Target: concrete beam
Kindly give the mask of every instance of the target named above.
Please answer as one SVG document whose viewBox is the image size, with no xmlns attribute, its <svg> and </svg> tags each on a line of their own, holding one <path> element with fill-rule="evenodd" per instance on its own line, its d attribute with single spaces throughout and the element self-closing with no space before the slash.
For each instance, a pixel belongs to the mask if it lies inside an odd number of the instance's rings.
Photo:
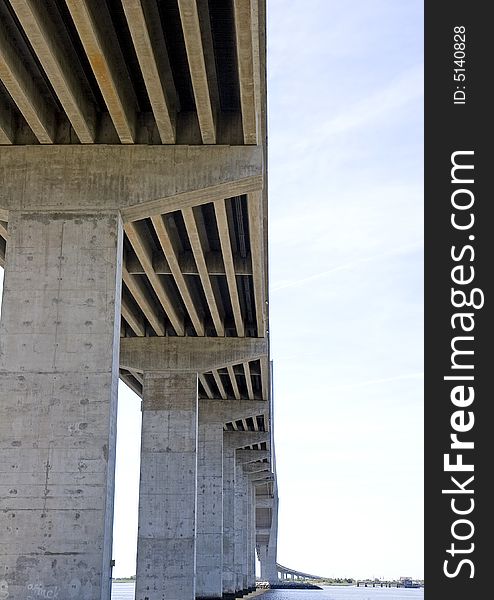
<svg viewBox="0 0 494 600">
<path fill-rule="evenodd" d="M 144 230 L 142 223 L 128 223 L 124 226 L 127 237 L 144 269 L 150 283 L 160 302 L 162 307 L 177 335 L 184 336 L 184 322 L 183 315 L 178 312 L 166 286 L 162 278 L 155 274 L 152 264 L 152 245 L 151 240 Z"/>
<path fill-rule="evenodd" d="M 272 497 L 266 496 L 256 496 L 256 508 L 262 509 L 271 508 L 272 508 L 274 504 L 274 500 Z"/>
<path fill-rule="evenodd" d="M 8 230 L 7 228 L 8 226 L 7 222 L 1 221 L 0 219 L 0 236 L 4 238 L 6 241 L 8 238 Z"/>
<path fill-rule="evenodd" d="M 121 314 L 124 319 L 128 324 L 134 333 L 138 336 L 145 336 L 146 332 L 144 322 L 140 314 L 136 311 L 131 303 L 127 298 L 123 296 L 121 304 Z"/>
<path fill-rule="evenodd" d="M 10 0 L 10 3 L 58 98 L 81 143 L 93 143 L 95 139 L 96 113 L 94 104 L 88 99 L 88 95 L 82 87 L 70 62 L 75 56 L 75 52 L 70 52 L 68 48 L 63 46 L 61 37 L 45 3 L 31 0 Z"/>
<path fill-rule="evenodd" d="M 219 373 L 218 370 L 214 369 L 213 368 L 212 373 L 213 377 L 215 381 L 215 383 L 219 391 L 222 400 L 226 400 L 227 398 L 227 394 Z"/>
<path fill-rule="evenodd" d="M 15 129 L 14 116 L 10 106 L 1 95 L 0 97 L 0 145 L 9 145 L 13 143 L 15 135 Z"/>
<path fill-rule="evenodd" d="M 256 463 L 243 464 L 244 472 L 250 474 L 259 474 L 265 472 L 271 473 L 271 467 L 269 463 L 258 462 Z"/>
<path fill-rule="evenodd" d="M 255 360 L 265 355 L 267 351 L 267 340 L 263 338 L 241 338 L 153 337 L 139 338 L 122 338 L 120 345 L 120 367 L 143 371 L 158 371 L 177 370 L 193 372 L 205 372 L 213 369 L 241 363 L 244 359 Z"/>
<path fill-rule="evenodd" d="M 271 455 L 271 452 L 267 450 L 237 450 L 236 455 L 238 461 L 243 464 L 246 464 L 254 462 L 265 459 L 270 459 Z"/>
<path fill-rule="evenodd" d="M 242 316 L 234 266 L 233 256 L 225 200 L 222 199 L 215 201 L 214 205 L 218 231 L 225 268 L 227 281 L 237 333 L 239 337 L 245 336 L 245 329 Z"/>
<path fill-rule="evenodd" d="M 262 204 L 262 191 L 258 191 L 248 194 L 248 213 L 250 244 L 252 255 L 252 264 L 257 330 L 257 335 L 261 337 L 265 336 L 267 316 L 267 294 L 265 289 L 264 280 L 265 271 L 264 266 L 265 259 L 264 244 L 264 224 Z"/>
<path fill-rule="evenodd" d="M 203 252 L 204 267 L 206 275 L 225 275 L 225 269 L 221 252 L 219 251 L 208 251 L 207 253 Z M 200 269 L 196 262 L 196 257 L 194 252 L 187 251 L 177 254 L 177 260 L 182 275 L 201 275 Z M 253 275 L 251 259 L 250 254 L 246 257 L 234 256 L 234 267 L 236 275 Z M 161 275 L 169 275 L 173 274 L 171 267 L 166 258 L 161 255 L 161 253 L 155 252 L 153 255 L 153 268 L 155 273 Z M 140 275 L 145 274 L 145 271 L 137 258 L 133 256 L 127 256 L 125 265 L 129 273 Z M 190 241 L 191 236 L 186 223 L 188 237 Z M 184 217 L 188 211 L 192 211 L 192 209 L 183 210 Z"/>
<path fill-rule="evenodd" d="M 262 472 L 258 473 L 249 473 L 247 474 L 252 482 L 257 483 L 265 483 L 270 481 L 274 481 L 274 474 L 271 472 Z"/>
<path fill-rule="evenodd" d="M 55 113 L 38 89 L 32 76 L 26 68 L 16 48 L 7 36 L 3 27 L 0 30 L 0 79 L 38 140 L 42 144 L 52 144 L 55 139 L 55 130 L 56 122 Z M 2 162 L 3 158 L 4 149 L 2 149 Z"/>
<path fill-rule="evenodd" d="M 157 236 L 167 262 L 170 267 L 174 279 L 187 311 L 194 327 L 195 331 L 198 336 L 204 336 L 205 333 L 204 322 L 196 307 L 186 280 L 180 268 L 178 253 L 174 247 L 171 240 L 171 236 L 169 232 L 170 226 L 167 221 L 167 217 L 163 218 L 160 214 L 151 218 Z M 173 220 L 173 216 L 168 218 Z"/>
<path fill-rule="evenodd" d="M 149 298 L 149 295 L 144 285 L 140 279 L 128 273 L 124 266 L 122 272 L 123 281 L 141 310 L 146 317 L 154 331 L 159 336 L 164 336 L 166 332 L 162 320 L 158 314 L 155 307 Z M 127 318 L 128 313 L 123 313 L 125 318 L 129 324 L 131 324 Z"/>
<path fill-rule="evenodd" d="M 218 337 L 224 336 L 224 327 L 223 318 L 219 310 L 219 303 L 214 293 L 212 285 L 202 240 L 199 228 L 198 220 L 202 220 L 202 216 L 196 215 L 191 207 L 183 209 L 182 213 L 187 233 L 203 288 L 205 296 Z M 224 268 L 223 260 L 222 262 Z"/>
<path fill-rule="evenodd" d="M 224 440 L 225 446 L 232 447 L 238 449 L 245 448 L 245 447 L 270 441 L 270 432 L 257 432 L 235 431 L 226 431 L 224 434 Z"/>
<path fill-rule="evenodd" d="M 212 104 L 205 58 L 198 12 L 196 0 L 178 0 L 178 2 L 190 72 L 201 136 L 204 144 L 216 144 L 216 107 Z"/>
<path fill-rule="evenodd" d="M 225 423 L 233 420 L 237 420 L 256 416 L 264 413 L 269 410 L 269 403 L 264 401 L 236 400 L 217 400 L 203 399 L 199 401 L 199 411 L 200 419 L 206 422 L 218 422 Z"/>
<path fill-rule="evenodd" d="M 46 147 L 34 146 L 6 146 L 2 148 L 2 161 L 0 167 L 0 209 L 80 211 L 89 210 L 121 210 L 123 221 L 133 221 L 159 214 L 180 210 L 253 191 L 262 187 L 263 174 L 262 149 L 254 146 L 122 146 L 92 145 L 51 145 Z"/>
<path fill-rule="evenodd" d="M 120 140 L 124 144 L 130 144 L 135 141 L 137 104 L 134 92 L 110 17 L 105 4 L 94 0 L 65 0 L 103 97 Z"/>
<path fill-rule="evenodd" d="M 167 49 L 164 40 L 158 8 L 155 0 L 122 0 L 122 5 L 124 10 L 134 46 L 162 143 L 167 144 L 174 144 L 176 140 L 176 93 L 171 72 Z"/>
<path fill-rule="evenodd" d="M 236 37 L 238 69 L 239 73 L 241 108 L 244 140 L 245 144 L 257 144 L 258 140 L 257 121 L 258 111 L 260 107 L 256 106 L 256 94 L 259 83 L 254 77 L 254 52 L 253 35 L 257 34 L 253 21 L 257 19 L 257 0 L 234 0 L 234 13 Z"/>
<path fill-rule="evenodd" d="M 248 393 L 248 398 L 250 399 L 254 399 L 254 394 L 251 375 L 250 366 L 248 361 L 243 362 L 243 366 L 245 374 L 246 382 Z"/>
</svg>

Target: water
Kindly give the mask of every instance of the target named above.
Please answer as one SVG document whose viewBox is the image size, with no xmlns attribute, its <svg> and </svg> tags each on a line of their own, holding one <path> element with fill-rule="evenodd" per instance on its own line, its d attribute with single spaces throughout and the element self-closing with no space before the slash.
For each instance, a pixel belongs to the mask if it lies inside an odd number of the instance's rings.
<svg viewBox="0 0 494 600">
<path fill-rule="evenodd" d="M 259 600 L 293 600 L 423 600 L 424 596 L 424 590 L 420 589 L 348 587 L 328 586 L 321 591 L 313 590 L 270 590 L 259 596 Z M 112 591 L 112 600 L 134 600 L 134 583 L 114 583 Z"/>
<path fill-rule="evenodd" d="M 112 591 L 111 600 L 134 600 L 135 594 L 134 596 L 135 584 L 136 583 L 131 582 L 127 583 L 112 583 Z"/>
</svg>

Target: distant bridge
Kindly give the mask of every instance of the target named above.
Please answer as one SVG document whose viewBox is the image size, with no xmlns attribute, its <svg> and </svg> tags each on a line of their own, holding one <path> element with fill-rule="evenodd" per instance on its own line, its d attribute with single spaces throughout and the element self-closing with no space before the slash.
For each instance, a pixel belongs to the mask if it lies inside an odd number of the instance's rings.
<svg viewBox="0 0 494 600">
<path fill-rule="evenodd" d="M 320 580 L 324 579 L 323 577 L 306 573 L 289 568 L 277 563 L 276 565 L 279 579 L 284 580 L 290 579 L 295 580 Z"/>
</svg>

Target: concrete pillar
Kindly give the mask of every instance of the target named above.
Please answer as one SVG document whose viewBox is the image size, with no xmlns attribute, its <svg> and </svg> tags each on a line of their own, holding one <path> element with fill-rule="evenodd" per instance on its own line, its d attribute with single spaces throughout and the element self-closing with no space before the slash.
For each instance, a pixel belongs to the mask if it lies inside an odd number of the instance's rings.
<svg viewBox="0 0 494 600">
<path fill-rule="evenodd" d="M 235 474 L 236 470 L 235 449 L 227 445 L 224 445 L 223 456 L 223 596 L 233 598 L 237 589 L 235 555 L 235 533 L 236 529 L 235 520 Z"/>
<path fill-rule="evenodd" d="M 272 500 L 272 504 L 271 521 L 269 541 L 267 543 L 260 545 L 260 555 L 261 577 L 262 581 L 267 581 L 274 584 L 278 580 L 277 561 L 277 540 L 278 518 L 278 499 L 276 481 L 274 479 L 274 496 Z"/>
<path fill-rule="evenodd" d="M 33 586 L 45 597 L 81 600 L 108 600 L 110 591 L 120 315 L 122 238 L 122 226 L 118 212 L 9 212 L 9 234 L 0 333 L 0 515 L 0 579 L 9 598 L 23 600 L 30 597 Z"/>
<path fill-rule="evenodd" d="M 143 385 L 141 463 L 137 565 L 136 600 L 195 600 L 196 550 L 197 454 L 197 373 L 173 372 L 145 372 Z"/>
<path fill-rule="evenodd" d="M 197 525 L 197 553 L 196 598 L 222 598 L 223 592 L 223 422 L 210 422 L 200 409 L 199 415 L 198 474 L 197 494 L 198 498 Z"/>
<path fill-rule="evenodd" d="M 247 493 L 248 477 L 243 471 L 242 465 L 237 463 L 236 467 L 235 482 L 235 570 L 237 578 L 237 591 L 244 591 L 248 589 L 248 584 L 247 580 L 248 576 L 247 537 L 248 525 L 247 502 Z"/>
<path fill-rule="evenodd" d="M 255 547 L 256 543 L 255 536 L 255 488 L 253 483 L 248 479 L 247 483 L 248 485 L 248 493 L 247 497 L 248 507 L 248 543 L 247 548 L 248 570 L 248 579 L 247 583 L 249 589 L 254 590 L 256 585 L 255 570 Z"/>
</svg>

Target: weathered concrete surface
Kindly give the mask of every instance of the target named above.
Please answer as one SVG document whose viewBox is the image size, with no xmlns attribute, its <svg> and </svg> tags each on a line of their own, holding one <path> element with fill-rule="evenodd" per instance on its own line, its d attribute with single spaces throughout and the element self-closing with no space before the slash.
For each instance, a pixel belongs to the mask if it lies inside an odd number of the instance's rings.
<svg viewBox="0 0 494 600">
<path fill-rule="evenodd" d="M 263 162 L 262 148 L 255 146 L 147 146 L 66 145 L 62 146 L 20 146 L 2 147 L 2 160 L 0 168 L 0 210 L 72 210 L 121 209 L 124 221 L 130 221 L 242 194 L 262 187 Z M 104 198 L 101 193 L 103 184 L 105 191 Z"/>
<path fill-rule="evenodd" d="M 198 506 L 197 510 L 196 581 L 196 598 L 221 598 L 223 593 L 223 445 L 223 422 L 205 421 L 199 418 L 198 470 L 197 495 Z"/>
<path fill-rule="evenodd" d="M 255 563 L 256 532 L 256 515 L 255 492 L 255 486 L 249 481 L 248 488 L 248 514 L 249 518 L 248 525 L 248 581 L 247 581 L 249 589 L 255 589 L 256 584 Z"/>
<path fill-rule="evenodd" d="M 139 371 L 170 370 L 176 370 L 196 372 L 204 372 L 210 370 L 238 364 L 246 360 L 255 360 L 267 354 L 267 340 L 263 338 L 230 338 L 178 337 L 136 337 L 122 339 L 121 343 L 120 362 L 120 367 Z"/>
<path fill-rule="evenodd" d="M 248 544 L 248 488 L 249 482 L 247 476 L 243 473 L 243 469 L 241 464 L 237 462 L 235 476 L 235 561 L 236 583 L 237 591 L 247 590 L 248 586 L 248 558 L 247 554 Z"/>
<path fill-rule="evenodd" d="M 268 459 L 271 457 L 271 453 L 266 450 L 237 450 L 237 454 L 236 454 L 238 461 L 244 464 L 253 463 L 264 459 Z"/>
<path fill-rule="evenodd" d="M 197 384 L 197 374 L 178 372 L 145 372 L 143 384 L 141 466 L 137 562 L 136 600 L 160 600 L 164 599 L 195 600 L 196 549 L 197 463 Z"/>
<path fill-rule="evenodd" d="M 236 468 L 235 449 L 228 445 L 224 445 L 223 454 L 223 592 L 224 596 L 234 597 L 237 587 L 235 565 L 235 472 Z"/>
<path fill-rule="evenodd" d="M 259 544 L 259 556 L 261 571 L 261 580 L 271 583 L 275 583 L 278 581 L 277 558 L 277 544 L 278 522 L 278 502 L 277 483 L 275 478 L 273 488 L 273 498 L 266 498 L 261 495 L 256 497 L 256 505 L 263 509 L 263 503 L 267 504 L 271 504 L 271 521 L 269 525 L 269 539 Z"/>
<path fill-rule="evenodd" d="M 29 596 L 29 586 L 38 585 L 46 596 L 80 600 L 107 599 L 109 595 L 112 531 L 120 314 L 119 306 L 121 274 L 122 226 L 117 213 L 60 214 L 12 212 L 9 219 L 9 236 L 0 332 L 0 575 L 8 587 L 8 597 L 23 600 Z"/>
</svg>

